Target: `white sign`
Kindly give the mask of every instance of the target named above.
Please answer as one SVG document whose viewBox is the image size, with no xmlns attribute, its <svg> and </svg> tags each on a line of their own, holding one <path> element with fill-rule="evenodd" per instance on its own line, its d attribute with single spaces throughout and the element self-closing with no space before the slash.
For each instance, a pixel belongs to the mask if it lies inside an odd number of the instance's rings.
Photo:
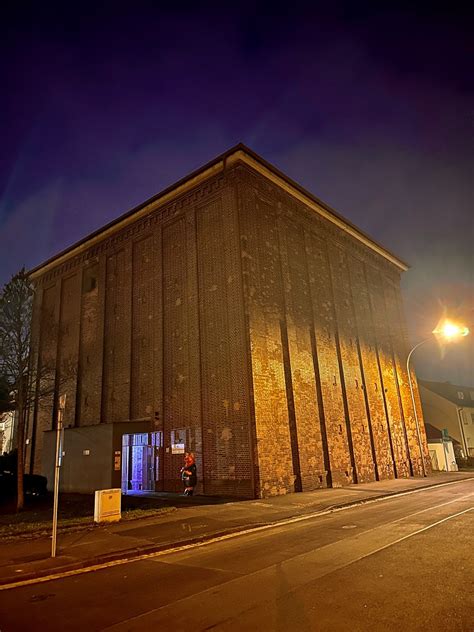
<svg viewBox="0 0 474 632">
<path fill-rule="evenodd" d="M 184 454 L 185 450 L 185 444 L 183 443 L 178 443 L 176 444 L 172 444 L 172 454 Z"/>
</svg>

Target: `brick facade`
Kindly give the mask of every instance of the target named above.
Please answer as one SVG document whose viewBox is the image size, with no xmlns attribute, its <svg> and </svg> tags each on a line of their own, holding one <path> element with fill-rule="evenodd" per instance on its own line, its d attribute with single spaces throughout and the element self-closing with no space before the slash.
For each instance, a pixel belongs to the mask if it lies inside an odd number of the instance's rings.
<svg viewBox="0 0 474 632">
<path fill-rule="evenodd" d="M 241 146 L 197 175 L 145 204 L 133 213 L 32 272 L 37 288 L 34 315 L 33 356 L 38 363 L 55 361 L 59 376 L 72 362 L 78 370 L 61 388 L 67 395 L 65 423 L 72 428 L 114 423 L 114 437 L 124 427 L 163 431 L 158 489 L 180 490 L 179 473 L 182 457 L 169 450 L 179 435 L 196 454 L 202 492 L 208 494 L 259 497 L 421 473 L 421 457 L 429 467 L 423 426 L 424 455 L 420 455 L 405 366 L 407 346 L 399 289 L 402 264 L 337 217 L 337 221 L 310 196 Z M 41 471 L 43 432 L 54 428 L 54 401 L 38 402 L 31 414 L 29 457 L 32 471 Z"/>
</svg>

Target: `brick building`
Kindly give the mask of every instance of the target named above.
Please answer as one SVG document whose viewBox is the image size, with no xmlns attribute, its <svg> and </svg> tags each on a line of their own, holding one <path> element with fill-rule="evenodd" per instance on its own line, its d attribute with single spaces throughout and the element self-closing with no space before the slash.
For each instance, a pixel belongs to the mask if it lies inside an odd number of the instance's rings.
<svg viewBox="0 0 474 632">
<path fill-rule="evenodd" d="M 67 393 L 62 489 L 84 491 L 102 488 L 177 490 L 184 449 L 196 452 L 201 493 L 253 497 L 421 474 L 421 458 L 430 467 L 425 435 L 421 457 L 405 367 L 407 340 L 400 295 L 400 277 L 407 265 L 246 147 L 239 145 L 118 219 L 34 269 L 31 275 L 37 287 L 33 321 L 33 362 L 55 364 L 62 393 Z M 31 471 L 53 476 L 55 397 L 38 403 L 30 414 L 27 456 Z M 65 373 L 72 364 L 78 368 L 69 379 Z"/>
</svg>

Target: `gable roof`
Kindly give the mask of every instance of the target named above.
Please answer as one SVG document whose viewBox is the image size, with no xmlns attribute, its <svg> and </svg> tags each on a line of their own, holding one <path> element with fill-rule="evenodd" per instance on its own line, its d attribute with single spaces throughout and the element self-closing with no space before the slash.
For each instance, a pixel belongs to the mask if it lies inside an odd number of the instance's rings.
<svg viewBox="0 0 474 632">
<path fill-rule="evenodd" d="M 151 205 L 154 209 L 164 204 L 181 193 L 195 186 L 200 182 L 226 169 L 237 162 L 245 163 L 301 201 L 318 213 L 350 234 L 366 246 L 385 258 L 402 271 L 408 270 L 408 265 L 399 258 L 329 206 L 243 144 L 239 144 L 233 147 L 154 196 L 139 204 L 112 221 L 88 235 L 32 269 L 29 274 L 34 279 L 42 274 L 52 267 L 87 249 L 95 243 L 133 221 L 151 212 Z"/>
<path fill-rule="evenodd" d="M 418 381 L 420 385 L 444 398 L 458 406 L 463 407 L 474 407 L 474 387 L 469 387 L 457 385 L 447 382 L 439 382 L 427 381 L 419 379 Z"/>
</svg>

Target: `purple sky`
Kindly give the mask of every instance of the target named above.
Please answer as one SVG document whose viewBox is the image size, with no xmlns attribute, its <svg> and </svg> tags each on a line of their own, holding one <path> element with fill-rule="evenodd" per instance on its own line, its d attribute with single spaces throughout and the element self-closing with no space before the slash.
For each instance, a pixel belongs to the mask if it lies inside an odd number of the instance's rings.
<svg viewBox="0 0 474 632">
<path fill-rule="evenodd" d="M 406 312 L 413 344 L 428 335 L 445 309 L 474 327 L 473 63 L 472 12 L 402 9 L 402 4 L 373 9 L 361 2 L 342 3 L 335 10 L 317 2 L 286 5 L 237 2 L 233 12 L 223 3 L 179 3 L 181 10 L 157 10 L 160 3 L 137 1 L 133 3 L 81 3 L 76 13 L 65 3 L 8 4 L 2 16 L 0 39 L 2 86 L 0 132 L 0 284 L 23 265 L 34 266 L 154 194 L 238 142 L 245 143 L 412 265 L 403 282 Z M 420 377 L 474 385 L 474 339 L 473 335 L 441 356 L 434 343 L 418 350 L 415 363 Z"/>
</svg>

